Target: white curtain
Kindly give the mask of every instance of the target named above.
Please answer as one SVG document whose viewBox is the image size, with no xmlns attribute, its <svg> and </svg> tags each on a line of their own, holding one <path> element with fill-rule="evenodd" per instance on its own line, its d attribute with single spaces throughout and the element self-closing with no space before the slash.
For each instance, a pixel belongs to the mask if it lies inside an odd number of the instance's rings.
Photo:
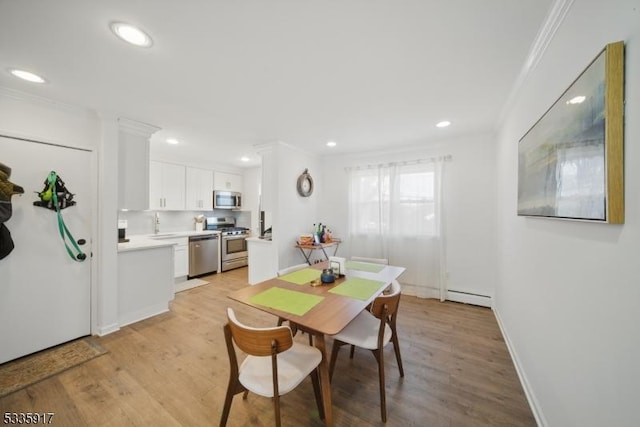
<svg viewBox="0 0 640 427">
<path fill-rule="evenodd" d="M 406 271 L 401 278 L 402 283 L 415 286 L 417 297 L 433 296 L 435 291 L 442 301 L 446 293 L 444 275 L 444 243 L 442 215 L 442 171 L 448 156 L 409 162 L 392 163 L 347 169 L 349 176 L 349 236 L 352 255 L 383 258 L 387 258 L 391 264 L 405 267 Z"/>
</svg>

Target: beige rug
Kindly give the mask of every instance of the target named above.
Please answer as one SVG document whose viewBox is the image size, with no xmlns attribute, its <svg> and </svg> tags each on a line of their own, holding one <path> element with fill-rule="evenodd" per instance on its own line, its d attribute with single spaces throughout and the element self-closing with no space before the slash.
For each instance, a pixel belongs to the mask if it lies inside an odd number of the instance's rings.
<svg viewBox="0 0 640 427">
<path fill-rule="evenodd" d="M 0 397 L 2 397 L 83 363 L 108 352 L 90 337 L 73 341 L 20 358 L 0 365 Z"/>
<path fill-rule="evenodd" d="M 180 283 L 175 284 L 175 292 L 179 292 L 196 287 L 208 284 L 209 282 L 201 279 L 195 278 L 193 279 L 187 280 Z"/>
</svg>

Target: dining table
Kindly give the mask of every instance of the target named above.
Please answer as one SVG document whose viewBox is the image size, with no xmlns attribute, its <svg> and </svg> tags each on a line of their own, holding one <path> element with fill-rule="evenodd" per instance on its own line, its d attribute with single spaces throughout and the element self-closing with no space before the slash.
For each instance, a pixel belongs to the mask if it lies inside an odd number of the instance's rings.
<svg viewBox="0 0 640 427">
<path fill-rule="evenodd" d="M 236 290 L 227 296 L 231 299 L 287 320 L 300 329 L 311 334 L 314 338 L 314 344 L 323 355 L 319 367 L 319 374 L 324 416 L 326 426 L 333 425 L 328 356 L 326 346 L 326 337 L 337 334 L 344 328 L 396 279 L 404 272 L 405 267 L 350 261 L 346 261 L 344 272 L 331 283 L 323 283 L 320 279 L 323 270 L 329 268 L 329 262 L 325 261 L 279 277 L 274 277 L 265 281 Z"/>
</svg>

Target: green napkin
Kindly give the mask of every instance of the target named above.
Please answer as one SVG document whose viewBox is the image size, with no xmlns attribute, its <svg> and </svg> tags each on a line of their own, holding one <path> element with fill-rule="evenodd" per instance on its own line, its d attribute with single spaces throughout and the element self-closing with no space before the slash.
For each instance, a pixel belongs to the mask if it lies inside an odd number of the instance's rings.
<svg viewBox="0 0 640 427">
<path fill-rule="evenodd" d="M 323 300 L 324 297 L 276 287 L 274 287 L 255 295 L 248 300 L 252 303 L 260 305 L 296 315 L 301 316 Z"/>
<path fill-rule="evenodd" d="M 358 270 L 368 272 L 378 273 L 384 269 L 386 265 L 363 262 L 351 261 L 346 261 L 346 269 Z"/>
<path fill-rule="evenodd" d="M 377 292 L 384 283 L 384 282 L 360 278 L 349 278 L 339 285 L 328 291 L 329 292 L 365 301 Z"/>
<path fill-rule="evenodd" d="M 278 277 L 280 280 L 284 280 L 292 283 L 300 285 L 309 283 L 313 280 L 320 278 L 321 274 L 321 270 L 309 268 L 305 268 L 300 270 Z"/>
</svg>

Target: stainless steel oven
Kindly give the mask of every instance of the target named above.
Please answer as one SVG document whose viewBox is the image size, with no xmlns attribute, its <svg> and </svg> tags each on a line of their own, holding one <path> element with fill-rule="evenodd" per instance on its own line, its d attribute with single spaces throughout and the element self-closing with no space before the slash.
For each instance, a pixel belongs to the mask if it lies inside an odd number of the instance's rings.
<svg viewBox="0 0 640 427">
<path fill-rule="evenodd" d="M 206 230 L 217 230 L 221 232 L 221 248 L 220 252 L 221 266 L 221 271 L 227 271 L 236 268 L 243 267 L 248 265 L 248 254 L 246 238 L 250 235 L 249 229 L 242 227 L 236 227 L 235 222 L 235 218 L 213 217 L 206 217 Z"/>
<path fill-rule="evenodd" d="M 234 234 L 226 235 L 224 231 L 222 236 L 221 263 L 221 270 L 226 271 L 235 268 L 242 267 L 248 265 L 248 255 L 246 238 L 249 236 L 246 234 Z"/>
</svg>

